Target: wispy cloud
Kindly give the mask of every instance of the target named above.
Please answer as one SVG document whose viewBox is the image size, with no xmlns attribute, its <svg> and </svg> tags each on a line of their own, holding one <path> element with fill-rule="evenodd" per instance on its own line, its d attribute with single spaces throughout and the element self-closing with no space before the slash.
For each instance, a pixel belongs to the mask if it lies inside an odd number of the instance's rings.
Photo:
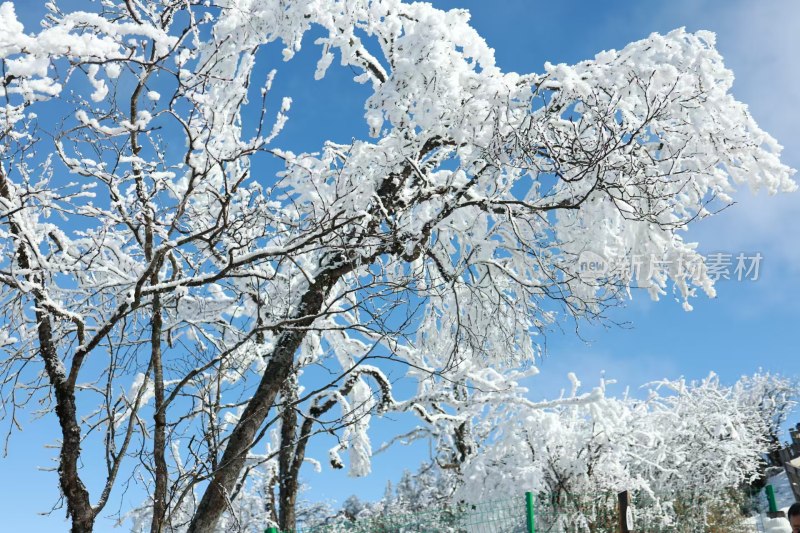
<svg viewBox="0 0 800 533">
<path fill-rule="evenodd" d="M 744 0 L 717 1 L 677 0 L 656 7 L 653 3 L 639 4 L 635 16 L 645 27 L 657 25 L 668 27 L 687 26 L 690 30 L 709 29 L 717 33 L 717 46 L 736 77 L 733 90 L 737 98 L 746 103 L 760 126 L 774 136 L 784 147 L 782 158 L 785 163 L 800 169 L 800 136 L 797 130 L 800 117 L 800 34 L 797 30 L 800 20 L 800 2 L 793 0 L 768 0 L 756 2 Z M 706 251 L 761 252 L 765 259 L 764 300 L 759 304 L 792 303 L 798 290 L 786 291 L 787 276 L 800 274 L 800 192 L 772 197 L 764 193 L 753 195 L 746 187 L 734 196 L 737 204 L 719 215 L 696 225 L 688 235 L 688 240 L 698 240 Z"/>
<path fill-rule="evenodd" d="M 735 2 L 715 3 L 719 11 L 717 15 L 720 19 L 719 46 L 737 77 L 733 91 L 744 101 L 749 103 L 752 113 L 765 129 L 773 134 L 785 147 L 785 161 L 796 166 L 800 166 L 800 137 L 797 133 L 797 121 L 800 117 L 797 105 L 800 100 L 800 34 L 797 30 L 800 23 L 800 2 L 789 0 L 751 2 L 741 1 Z"/>
</svg>

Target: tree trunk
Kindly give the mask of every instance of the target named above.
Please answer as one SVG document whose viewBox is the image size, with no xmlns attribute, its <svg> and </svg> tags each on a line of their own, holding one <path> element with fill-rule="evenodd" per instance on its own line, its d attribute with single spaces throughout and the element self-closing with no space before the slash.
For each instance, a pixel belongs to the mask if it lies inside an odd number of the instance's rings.
<svg viewBox="0 0 800 533">
<path fill-rule="evenodd" d="M 296 523 L 296 501 L 298 489 L 298 474 L 293 467 L 296 461 L 303 459 L 296 457 L 300 447 L 296 440 L 297 425 L 298 417 L 294 404 L 297 399 L 296 376 L 292 375 L 286 382 L 282 392 L 283 404 L 281 432 L 281 439 L 279 457 L 279 526 L 282 531 L 294 531 Z"/>
<path fill-rule="evenodd" d="M 245 462 L 247 454 L 253 445 L 257 433 L 273 405 L 280 389 L 290 375 L 295 353 L 306 334 L 304 328 L 312 323 L 334 281 L 340 277 L 348 266 L 344 266 L 339 270 L 332 270 L 320 276 L 308 289 L 301 299 L 297 315 L 300 319 L 296 324 L 297 329 L 285 331 L 279 335 L 268 364 L 256 391 L 243 412 L 238 422 L 232 431 L 218 467 L 212 476 L 189 526 L 189 533 L 209 533 L 213 531 L 219 519 L 228 507 L 229 496 L 235 487 Z"/>
<path fill-rule="evenodd" d="M 156 293 L 153 299 L 153 313 L 151 331 L 152 361 L 154 385 L 154 397 L 155 403 L 153 452 L 155 467 L 155 484 L 153 510 L 153 520 L 151 526 L 151 533 L 161 533 L 167 507 L 167 488 L 168 472 L 165 454 L 166 444 L 166 415 L 163 408 L 164 398 L 164 382 L 162 364 L 161 342 L 162 322 L 160 299 Z"/>
<path fill-rule="evenodd" d="M 74 390 L 65 368 L 58 355 L 49 313 L 43 309 L 41 304 L 44 299 L 40 287 L 32 290 L 34 304 L 40 355 L 43 360 L 48 379 L 56 398 L 56 413 L 62 434 L 62 444 L 60 452 L 58 473 L 61 490 L 67 503 L 67 514 L 72 520 L 71 533 L 87 533 L 93 530 L 95 514 L 90 502 L 89 494 L 79 475 L 78 463 L 80 455 L 81 432 L 77 417 Z M 21 269 L 30 271 L 34 270 L 22 239 L 20 230 L 13 218 L 9 216 L 10 230 L 16 241 L 17 260 Z M 11 191 L 5 175 L 0 166 L 0 196 L 12 203 Z M 36 286 L 44 282 L 32 272 L 25 277 Z"/>
<path fill-rule="evenodd" d="M 72 519 L 71 533 L 87 533 L 93 530 L 95 514 L 92 508 L 88 492 L 79 475 L 78 464 L 81 451 L 80 447 L 81 435 L 80 427 L 77 421 L 75 397 L 72 388 L 68 386 L 66 372 L 57 355 L 52 337 L 52 327 L 47 313 L 36 311 L 41 356 L 44 361 L 49 380 L 54 390 L 56 399 L 56 413 L 62 433 L 62 442 L 58 472 L 61 490 L 67 502 L 67 513 Z"/>
</svg>

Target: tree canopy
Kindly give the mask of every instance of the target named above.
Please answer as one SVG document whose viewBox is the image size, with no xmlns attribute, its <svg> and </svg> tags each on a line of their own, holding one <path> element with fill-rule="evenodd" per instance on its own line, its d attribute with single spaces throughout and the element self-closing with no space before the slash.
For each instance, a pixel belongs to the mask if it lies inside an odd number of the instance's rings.
<svg viewBox="0 0 800 533">
<path fill-rule="evenodd" d="M 90 531 L 123 472 L 140 471 L 151 494 L 153 531 L 184 527 L 197 533 L 217 527 L 255 457 L 249 452 L 287 410 L 340 408 L 343 449 L 350 450 L 350 466 L 365 473 L 371 451 L 366 433 L 370 414 L 391 409 L 413 410 L 426 420 L 453 415 L 430 410 L 462 400 L 464 387 L 500 394 L 514 381 L 501 372 L 533 360 L 540 352 L 537 334 L 564 317 L 598 319 L 632 287 L 644 287 L 654 299 L 673 290 L 688 309 L 698 289 L 712 296 L 715 289 L 694 243 L 684 242 L 679 230 L 727 205 L 736 184 L 774 193 L 796 189 L 777 143 L 730 93 L 732 79 L 708 32 L 657 34 L 574 65 L 546 64 L 540 73 L 501 72 L 491 50 L 469 23 L 469 13 L 396 0 L 216 0 L 100 0 L 83 11 L 65 12 L 51 1 L 40 31 L 25 31 L 11 2 L 0 3 L 0 188 L 2 393 L 7 417 L 41 398 L 53 403 L 60 429 L 59 482 L 74 531 Z M 260 51 L 277 46 L 289 62 L 312 30 L 320 57 L 315 77 L 322 78 L 335 59 L 371 89 L 362 115 L 372 138 L 328 141 L 311 154 L 281 149 L 280 130 L 291 117 L 291 97 L 271 91 L 276 65 L 268 64 Z M 90 439 L 100 442 L 107 481 L 98 494 L 90 494 L 79 471 Z M 378 360 L 405 365 L 420 385 L 415 399 L 395 399 Z M 647 258 L 643 269 L 610 268 L 597 278 L 582 275 L 579 258 L 590 251 L 621 265 L 634 256 Z M 329 382 L 296 388 L 298 376 L 313 365 L 330 370 Z M 262 161 L 279 157 L 285 169 L 277 175 L 264 175 Z M 182 523 L 173 522 L 173 510 L 192 508 Z M 68 102 L 69 113 L 57 113 L 53 101 Z"/>
</svg>

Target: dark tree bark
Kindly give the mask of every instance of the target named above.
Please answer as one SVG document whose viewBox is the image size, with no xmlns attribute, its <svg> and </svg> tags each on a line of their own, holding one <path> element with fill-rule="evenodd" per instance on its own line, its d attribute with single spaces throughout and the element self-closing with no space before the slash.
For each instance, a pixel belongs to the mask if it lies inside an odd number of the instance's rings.
<svg viewBox="0 0 800 533">
<path fill-rule="evenodd" d="M 283 399 L 283 406 L 281 414 L 281 447 L 279 453 L 279 528 L 284 531 L 291 531 L 295 529 L 296 517 L 296 502 L 298 490 L 298 476 L 293 467 L 296 461 L 302 461 L 304 457 L 298 457 L 300 443 L 296 441 L 296 436 L 298 417 L 297 411 L 294 405 L 297 401 L 296 376 L 292 375 L 287 381 L 281 394 Z"/>
<path fill-rule="evenodd" d="M 151 331 L 152 361 L 154 385 L 154 397 L 155 403 L 153 452 L 155 467 L 155 484 L 153 510 L 153 520 L 151 526 L 151 533 L 161 533 L 167 508 L 167 488 L 168 472 L 165 454 L 166 446 L 166 416 L 164 408 L 164 379 L 163 375 L 161 342 L 162 320 L 160 298 L 155 294 L 153 301 L 153 313 Z"/>
<path fill-rule="evenodd" d="M 285 331 L 279 335 L 271 357 L 257 389 L 243 412 L 239 421 L 232 431 L 218 467 L 212 476 L 189 526 L 189 533 L 207 533 L 213 531 L 219 519 L 228 507 L 228 500 L 237 482 L 245 462 L 247 453 L 253 445 L 255 437 L 273 405 L 280 389 L 291 373 L 294 355 L 305 335 L 304 328 L 310 325 L 322 307 L 325 297 L 336 279 L 342 274 L 341 267 L 320 276 L 307 290 L 303 296 L 298 312 L 297 329 Z"/>
<path fill-rule="evenodd" d="M 41 276 L 36 274 L 20 230 L 13 218 L 9 217 L 10 230 L 15 239 L 17 263 L 21 269 L 31 271 L 26 277 L 36 287 L 32 291 L 36 320 L 40 356 L 43 361 L 49 382 L 54 392 L 56 403 L 55 409 L 62 435 L 62 443 L 58 467 L 60 487 L 67 504 L 67 514 L 72 520 L 71 532 L 76 533 L 84 533 L 93 531 L 95 512 L 91 505 L 88 492 L 80 477 L 78 464 L 81 451 L 81 431 L 77 416 L 74 387 L 81 361 L 73 362 L 73 368 L 69 376 L 58 354 L 52 327 L 50 313 L 45 310 L 44 295 L 41 288 L 44 281 Z M 0 195 L 11 204 L 11 190 L 1 167 L 0 170 Z"/>
</svg>

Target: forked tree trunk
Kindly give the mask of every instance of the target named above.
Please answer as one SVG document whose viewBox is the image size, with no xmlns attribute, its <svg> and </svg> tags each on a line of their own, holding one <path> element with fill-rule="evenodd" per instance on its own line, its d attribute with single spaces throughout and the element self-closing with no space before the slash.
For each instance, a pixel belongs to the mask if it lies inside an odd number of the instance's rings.
<svg viewBox="0 0 800 533">
<path fill-rule="evenodd" d="M 304 328 L 311 324 L 323 305 L 325 297 L 336 279 L 352 267 L 348 265 L 337 269 L 331 270 L 319 277 L 307 290 L 303 296 L 298 311 L 298 320 L 296 329 L 285 331 L 279 335 L 268 364 L 257 389 L 244 410 L 238 422 L 232 431 L 217 469 L 212 476 L 189 526 L 189 533 L 210 533 L 214 531 L 219 519 L 228 508 L 229 496 L 233 491 L 241 473 L 248 453 L 260 428 L 272 407 L 281 388 L 291 374 L 295 353 L 306 334 Z"/>
<path fill-rule="evenodd" d="M 189 533 L 212 533 L 219 519 L 228 507 L 229 496 L 235 487 L 245 462 L 246 456 L 260 427 L 274 403 L 281 385 L 290 373 L 294 354 L 305 333 L 293 331 L 281 335 L 272 357 L 254 395 L 250 400 L 230 436 L 218 468 L 211 478 L 189 527 Z"/>
</svg>

